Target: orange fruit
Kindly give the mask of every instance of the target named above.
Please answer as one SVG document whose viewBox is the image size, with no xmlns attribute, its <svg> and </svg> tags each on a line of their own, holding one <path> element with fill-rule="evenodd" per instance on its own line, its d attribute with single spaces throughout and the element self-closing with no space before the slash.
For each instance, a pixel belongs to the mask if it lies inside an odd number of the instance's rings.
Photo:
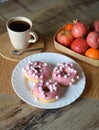
<svg viewBox="0 0 99 130">
<path fill-rule="evenodd" d="M 99 49 L 94 48 L 90 48 L 85 52 L 85 56 L 86 56 L 93 59 L 98 59 L 99 61 Z"/>
<path fill-rule="evenodd" d="M 65 27 L 64 29 L 70 31 L 72 30 L 73 24 L 74 23 L 68 23 Z"/>
</svg>

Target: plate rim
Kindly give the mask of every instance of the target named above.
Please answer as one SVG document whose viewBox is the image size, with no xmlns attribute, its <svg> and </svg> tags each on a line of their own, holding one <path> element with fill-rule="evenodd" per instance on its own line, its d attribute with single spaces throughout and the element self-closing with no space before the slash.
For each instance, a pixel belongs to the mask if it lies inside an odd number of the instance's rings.
<svg viewBox="0 0 99 130">
<path fill-rule="evenodd" d="M 85 74 L 82 68 L 76 61 L 69 57 L 64 55 L 65 54 L 61 54 L 52 52 L 40 52 L 42 53 L 33 54 L 29 56 L 26 57 L 19 62 L 15 67 L 12 73 L 11 80 L 12 86 L 15 92 L 18 96 L 18 97 L 28 104 L 34 106 L 35 107 L 49 109 L 54 109 L 63 107 L 68 105 L 74 102 L 80 97 L 83 92 L 85 88 L 86 80 Z M 45 105 L 45 107 L 34 105 L 36 104 L 32 104 L 24 99 L 25 98 L 21 96 L 17 91 L 15 86 L 13 82 L 13 78 L 17 67 L 21 64 L 26 60 L 29 59 L 35 55 L 41 55 L 44 54 L 42 55 L 47 54 L 45 55 L 49 54 L 53 55 L 52 54 L 56 55 L 60 55 L 65 57 L 69 59 L 71 61 L 72 61 L 77 64 L 77 65 L 82 72 L 83 73 L 84 83 L 83 88 L 80 94 L 78 94 L 80 95 L 76 97 L 73 101 L 68 103 L 68 104 L 58 107 L 48 107 Z M 51 104 L 47 105 L 49 106 Z"/>
</svg>

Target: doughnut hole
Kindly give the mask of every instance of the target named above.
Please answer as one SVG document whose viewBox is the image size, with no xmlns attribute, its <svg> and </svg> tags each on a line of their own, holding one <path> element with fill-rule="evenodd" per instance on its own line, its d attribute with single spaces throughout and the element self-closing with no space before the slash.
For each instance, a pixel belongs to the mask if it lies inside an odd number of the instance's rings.
<svg viewBox="0 0 99 130">
<path fill-rule="evenodd" d="M 43 89 L 44 92 L 47 93 L 45 92 L 50 92 L 50 89 L 46 86 L 44 86 Z"/>
</svg>

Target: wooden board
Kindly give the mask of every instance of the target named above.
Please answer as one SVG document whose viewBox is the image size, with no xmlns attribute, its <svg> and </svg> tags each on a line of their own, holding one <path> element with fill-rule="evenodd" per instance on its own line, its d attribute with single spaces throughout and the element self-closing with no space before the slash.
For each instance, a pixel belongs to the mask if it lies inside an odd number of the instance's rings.
<svg viewBox="0 0 99 130">
<path fill-rule="evenodd" d="M 99 66 L 99 60 L 93 59 L 80 54 L 75 52 L 68 48 L 62 45 L 55 40 L 57 39 L 55 39 L 57 34 L 64 26 L 60 28 L 55 34 L 53 38 L 54 42 L 54 44 L 55 48 L 61 52 L 62 52 L 76 58 L 87 63 L 97 67 Z"/>
<path fill-rule="evenodd" d="M 5 32 L 2 36 L 1 34 L 0 41 L 0 52 L 1 56 L 2 56 L 7 59 L 13 61 L 19 61 L 28 56 L 32 54 L 34 54 L 42 51 L 43 50 L 32 51 L 23 53 L 23 54 L 16 56 L 18 55 L 13 55 L 9 52 L 14 49 L 11 43 L 10 42 L 7 31 L 6 34 Z M 33 49 L 38 48 L 44 48 L 44 44 L 43 40 L 39 35 L 39 38 L 37 42 L 33 44 L 31 43 L 27 49 L 30 49 L 35 48 Z"/>
</svg>

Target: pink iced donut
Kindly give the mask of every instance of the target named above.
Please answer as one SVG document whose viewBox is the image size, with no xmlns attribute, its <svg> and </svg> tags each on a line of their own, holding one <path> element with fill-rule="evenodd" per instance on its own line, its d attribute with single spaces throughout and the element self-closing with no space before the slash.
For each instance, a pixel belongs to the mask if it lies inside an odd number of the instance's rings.
<svg viewBox="0 0 99 130">
<path fill-rule="evenodd" d="M 41 102 L 50 103 L 55 101 L 58 100 L 60 93 L 60 89 L 58 83 L 52 80 L 44 81 L 42 80 L 38 83 L 36 83 L 32 91 L 32 93 L 36 98 L 37 99 L 41 101 Z"/>
<path fill-rule="evenodd" d="M 25 77 L 34 82 L 39 82 L 41 80 L 45 80 L 49 78 L 51 74 L 50 68 L 49 67 L 47 63 L 38 61 L 30 61 L 24 69 L 23 67 L 23 71 L 25 75 Z"/>
<path fill-rule="evenodd" d="M 56 81 L 61 85 L 64 86 L 68 86 L 74 84 L 79 78 L 78 72 L 77 71 L 72 63 L 63 63 L 61 64 L 60 64 L 54 68 L 53 72 L 52 73 L 52 79 Z"/>
</svg>

